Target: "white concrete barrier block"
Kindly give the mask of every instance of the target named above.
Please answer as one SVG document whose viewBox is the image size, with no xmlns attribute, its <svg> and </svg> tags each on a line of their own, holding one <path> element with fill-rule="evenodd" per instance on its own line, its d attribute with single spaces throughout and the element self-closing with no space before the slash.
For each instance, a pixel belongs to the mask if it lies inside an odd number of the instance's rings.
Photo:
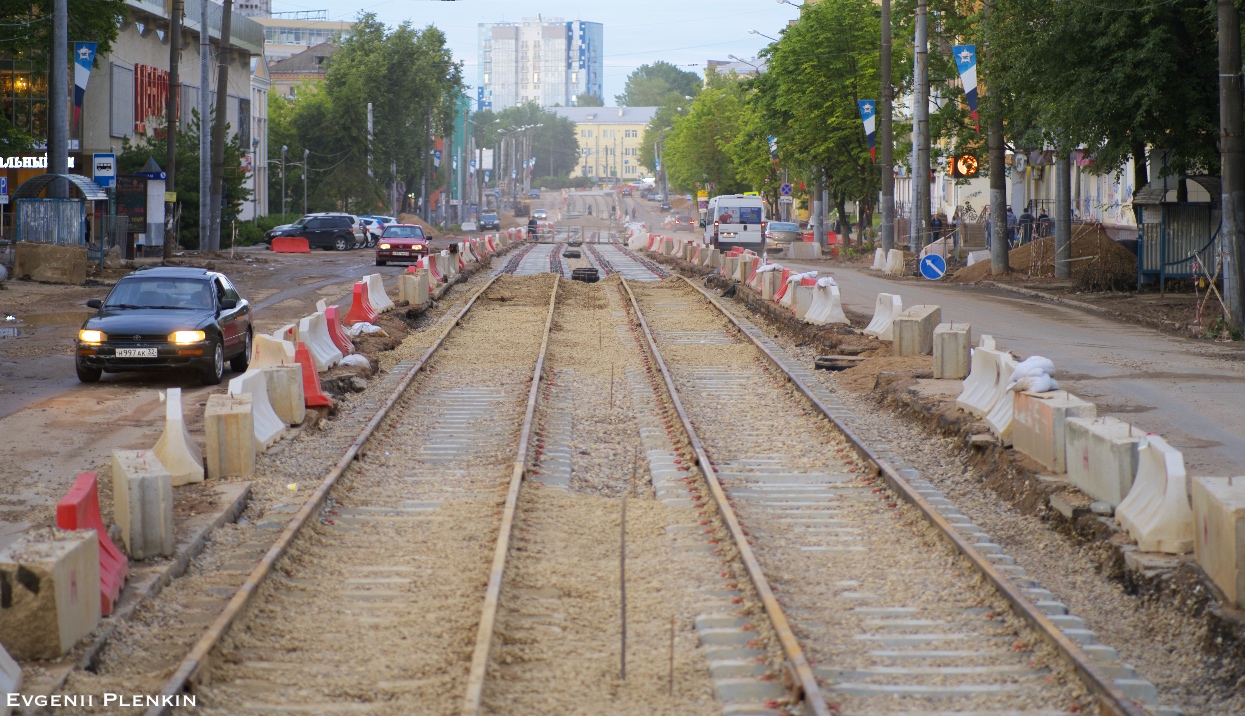
<svg viewBox="0 0 1245 716">
<path fill-rule="evenodd" d="M 153 451 L 112 450 L 113 507 L 114 519 L 121 529 L 122 540 L 130 557 L 137 560 L 159 555 L 168 556 L 174 553 L 172 477 Z"/>
<path fill-rule="evenodd" d="M 1157 435 L 1147 435 L 1138 446 L 1138 470 L 1131 490 L 1115 511 L 1117 520 L 1137 542 L 1140 551 L 1178 554 L 1190 552 L 1194 549 L 1194 520 L 1186 489 L 1187 478 L 1182 454 Z"/>
<path fill-rule="evenodd" d="M 183 410 L 181 388 L 169 388 L 166 392 L 166 417 L 164 430 L 153 450 L 159 460 L 171 474 L 173 486 L 179 486 L 204 480 L 204 473 L 202 453 L 186 427 Z"/>
<path fill-rule="evenodd" d="M 302 366 L 298 364 L 284 366 L 267 366 L 261 369 L 264 374 L 269 402 L 273 410 L 282 423 L 293 426 L 301 424 L 305 417 L 305 396 L 302 381 Z"/>
<path fill-rule="evenodd" d="M 270 336 L 275 340 L 288 342 L 295 345 L 297 341 L 297 324 L 288 324 L 276 330 Z"/>
<path fill-rule="evenodd" d="M 5 599 L 0 601 L 0 643 L 15 660 L 53 660 L 64 655 L 93 630 L 101 618 L 100 577 L 98 535 L 94 530 L 67 531 L 45 528 L 29 532 L 0 552 L 0 584 L 5 585 Z"/>
<path fill-rule="evenodd" d="M 1029 456 L 1048 469 L 1057 474 L 1066 472 L 1067 421 L 1071 418 L 1092 419 L 1096 416 L 1096 406 L 1064 391 L 1058 390 L 1044 393 L 1019 392 L 1015 394 L 1013 410 L 1013 445 L 1015 449 Z"/>
<path fill-rule="evenodd" d="M 210 477 L 249 477 L 254 474 L 256 453 L 251 398 L 250 394 L 238 395 L 215 394 L 209 397 L 205 412 L 206 454 L 207 469 Z"/>
<path fill-rule="evenodd" d="M 1091 498 L 1117 507 L 1130 492 L 1137 470 L 1139 445 L 1145 432 L 1113 417 L 1088 419 L 1072 418 L 1066 422 L 1066 469 L 1070 482 Z"/>
<path fill-rule="evenodd" d="M 796 319 L 803 321 L 807 315 L 811 307 L 815 297 L 815 286 L 807 286 L 795 285 L 794 289 L 793 312 Z"/>
<path fill-rule="evenodd" d="M 967 265 L 971 266 L 978 262 L 990 260 L 990 252 L 987 250 L 978 250 L 967 253 Z"/>
<path fill-rule="evenodd" d="M 369 301 L 378 314 L 394 309 L 394 302 L 388 297 L 384 286 L 383 277 L 377 273 L 364 276 L 368 286 Z"/>
<path fill-rule="evenodd" d="M 957 398 L 957 407 L 979 417 L 986 417 L 1006 390 L 1007 382 L 1017 362 L 1008 353 L 984 348 L 972 350 L 971 369 L 968 377 L 963 384 L 963 390 Z M 1012 404 L 1009 396 L 1008 405 Z"/>
<path fill-rule="evenodd" d="M 715 269 L 721 269 L 723 265 L 723 258 L 719 249 L 715 247 L 710 250 L 708 267 Z"/>
<path fill-rule="evenodd" d="M 813 325 L 840 324 L 845 325 L 849 323 L 842 310 L 840 293 L 838 285 L 827 285 L 823 286 L 815 285 L 813 289 L 813 295 L 811 303 L 802 320 Z"/>
<path fill-rule="evenodd" d="M 721 256 L 721 274 L 728 279 L 734 278 L 738 271 L 738 257 L 726 256 Z"/>
<path fill-rule="evenodd" d="M 880 247 L 875 249 L 873 261 L 871 267 L 874 270 L 884 270 L 886 265 L 886 260 L 887 252 Z"/>
<path fill-rule="evenodd" d="M 991 350 L 996 350 L 996 345 L 993 336 L 987 334 L 983 334 L 980 339 L 979 347 Z"/>
<path fill-rule="evenodd" d="M 884 270 L 887 275 L 904 275 L 905 271 L 905 256 L 904 251 L 897 249 L 892 249 L 887 253 L 886 263 Z"/>
<path fill-rule="evenodd" d="M 781 283 L 781 271 L 770 271 L 760 275 L 760 292 L 762 300 L 772 300 Z"/>
<path fill-rule="evenodd" d="M 935 328 L 933 337 L 934 367 L 934 379 L 963 380 L 969 375 L 970 367 L 971 325 L 966 323 L 941 323 Z"/>
<path fill-rule="evenodd" d="M 405 302 L 409 305 L 419 305 L 415 303 L 416 284 L 416 280 L 413 274 L 404 273 L 398 276 L 398 297 L 400 302 Z"/>
<path fill-rule="evenodd" d="M 870 335 L 885 341 L 891 341 L 893 337 L 893 322 L 896 317 L 903 312 L 903 306 L 902 299 L 899 295 L 886 293 L 879 293 L 876 300 L 874 315 L 868 325 L 863 331 L 866 335 Z"/>
<path fill-rule="evenodd" d="M 941 311 L 939 306 L 923 304 L 910 307 L 895 317 L 892 323 L 893 347 L 893 355 L 900 356 L 928 355 L 933 353 L 933 335 L 935 327 L 941 322 Z"/>
<path fill-rule="evenodd" d="M 292 341 L 281 340 L 262 334 L 253 336 L 251 367 L 255 368 L 276 365 L 289 365 L 296 364 L 295 355 L 295 345 Z"/>
<path fill-rule="evenodd" d="M 22 673 L 20 665 L 12 658 L 4 647 L 0 644 L 0 694 L 6 694 L 5 703 L 0 704 L 0 716 L 10 716 L 12 707 L 7 704 L 7 694 L 14 694 L 19 693 L 22 682 Z"/>
<path fill-rule="evenodd" d="M 429 269 L 420 269 L 415 275 L 416 280 L 414 305 L 423 305 L 428 303 L 430 299 L 430 293 L 431 275 Z"/>
<path fill-rule="evenodd" d="M 1192 486 L 1192 508 L 1194 515 L 1195 559 L 1211 579 L 1224 593 L 1227 601 L 1238 607 L 1245 607 L 1245 477 L 1195 477 Z"/>
<path fill-rule="evenodd" d="M 737 265 L 737 273 L 735 278 L 740 281 L 746 283 L 751 276 L 754 269 L 755 269 L 759 259 L 755 256 L 746 254 L 741 256 Z"/>
<path fill-rule="evenodd" d="M 324 299 L 319 299 L 316 303 L 316 311 L 322 313 L 326 312 L 327 308 L 327 301 Z"/>
<path fill-rule="evenodd" d="M 994 351 L 995 355 L 1000 364 L 999 376 L 1000 382 L 996 389 L 996 400 L 984 420 L 1003 445 L 1012 446 L 1012 435 L 1014 411 L 1014 393 L 1007 390 L 1008 381 L 1017 364 L 1016 360 L 1009 353 Z"/>
<path fill-rule="evenodd" d="M 228 386 L 228 395 L 235 396 L 246 394 L 251 396 L 253 433 L 257 452 L 262 452 L 279 440 L 285 429 L 285 423 L 277 414 L 269 400 L 266 373 L 261 369 L 251 369 L 231 379 Z"/>
<path fill-rule="evenodd" d="M 316 313 L 301 319 L 298 324 L 298 340 L 307 344 L 318 372 L 326 371 L 339 362 L 343 356 L 332 340 L 328 333 L 328 327 L 325 314 Z"/>
<path fill-rule="evenodd" d="M 796 241 L 789 244 L 788 256 L 792 259 L 801 259 L 805 260 L 822 258 L 822 249 L 821 244 L 813 242 Z"/>
</svg>

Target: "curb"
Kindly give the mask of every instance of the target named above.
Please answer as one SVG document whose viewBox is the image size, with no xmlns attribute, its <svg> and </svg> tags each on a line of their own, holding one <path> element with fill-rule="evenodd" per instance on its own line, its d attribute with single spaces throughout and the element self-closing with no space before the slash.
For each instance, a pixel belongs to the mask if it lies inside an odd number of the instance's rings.
<svg viewBox="0 0 1245 716">
<path fill-rule="evenodd" d="M 1024 296 L 1061 304 L 1101 314 L 1105 311 L 1099 306 L 1075 300 L 1062 298 L 1038 291 L 1000 283 L 993 281 L 984 281 L 977 285 L 994 288 Z"/>
</svg>

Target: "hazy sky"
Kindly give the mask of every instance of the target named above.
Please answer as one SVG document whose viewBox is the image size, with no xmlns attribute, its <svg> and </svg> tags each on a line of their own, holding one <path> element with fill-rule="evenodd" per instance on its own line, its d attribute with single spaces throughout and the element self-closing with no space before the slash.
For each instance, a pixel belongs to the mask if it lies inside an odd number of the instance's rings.
<svg viewBox="0 0 1245 716">
<path fill-rule="evenodd" d="M 331 20 L 351 20 L 362 10 L 376 13 L 385 24 L 396 25 L 409 19 L 417 28 L 432 24 L 444 31 L 456 58 L 465 62 L 465 80 L 473 87 L 477 81 L 477 25 L 481 22 L 514 21 L 537 17 L 599 22 L 604 25 L 604 88 L 606 104 L 612 106 L 614 95 L 621 93 L 626 77 L 637 66 L 661 59 L 702 75 L 706 59 L 726 60 L 729 53 L 749 61 L 770 40 L 748 33 L 749 28 L 776 38 L 780 29 L 799 14 L 795 7 L 770 0 L 686 0 L 677 3 L 653 0 L 625 0 L 613 2 L 590 2 L 511 0 L 360 0 L 273 0 L 273 11 L 328 10 Z"/>
</svg>

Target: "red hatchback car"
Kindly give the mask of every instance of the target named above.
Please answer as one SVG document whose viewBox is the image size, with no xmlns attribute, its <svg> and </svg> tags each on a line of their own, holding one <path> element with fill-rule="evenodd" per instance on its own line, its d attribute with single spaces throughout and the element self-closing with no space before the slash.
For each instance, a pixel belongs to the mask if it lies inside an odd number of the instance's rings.
<svg viewBox="0 0 1245 716">
<path fill-rule="evenodd" d="M 378 241 L 376 248 L 376 266 L 383 266 L 390 262 L 402 262 L 413 263 L 430 252 L 428 241 L 430 237 L 426 237 L 421 226 L 410 224 L 393 224 L 387 225 Z"/>
</svg>

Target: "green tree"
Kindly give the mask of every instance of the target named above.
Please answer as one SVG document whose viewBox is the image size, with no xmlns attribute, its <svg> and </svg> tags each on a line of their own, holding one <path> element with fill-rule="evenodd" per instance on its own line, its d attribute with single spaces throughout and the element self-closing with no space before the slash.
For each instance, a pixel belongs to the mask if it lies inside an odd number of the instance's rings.
<svg viewBox="0 0 1245 716">
<path fill-rule="evenodd" d="M 0 25 L 0 57 L 7 59 L 28 60 L 33 62 L 31 82 L 36 89 L 40 88 L 46 93 L 46 78 L 48 71 L 48 47 L 51 41 L 52 0 L 0 0 L 0 17 L 5 19 Z M 118 31 L 118 24 L 129 16 L 125 0 L 68 0 L 68 38 L 70 42 L 85 41 L 98 43 L 96 65 L 98 70 L 99 58 L 110 53 Z M 0 148 L 9 151 L 20 151 L 28 149 L 36 142 L 41 142 L 46 138 L 31 136 L 24 128 L 16 127 L 9 120 L 6 112 L 0 112 Z M 36 126 L 41 126 L 43 119 L 36 116 Z M 64 51 L 69 54 L 72 48 L 67 46 Z"/>
<path fill-rule="evenodd" d="M 176 152 L 177 170 L 173 189 L 177 194 L 180 217 L 178 241 L 182 248 L 195 249 L 199 246 L 199 143 L 200 120 L 198 110 L 192 110 L 191 120 L 178 132 Z M 251 195 L 246 175 L 241 164 L 244 151 L 236 134 L 231 137 L 226 146 L 224 199 L 222 203 L 222 227 L 239 214 L 242 205 Z M 122 175 L 133 174 L 141 169 L 148 159 L 154 157 L 161 166 L 166 155 L 166 144 L 163 137 L 148 136 L 136 142 L 126 139 L 118 159 L 118 173 Z"/>
<path fill-rule="evenodd" d="M 692 101 L 689 113 L 675 119 L 672 129 L 665 133 L 664 167 L 671 188 L 680 191 L 691 191 L 699 184 L 712 183 L 716 193 L 736 193 L 750 188 L 739 177 L 735 163 L 728 149 L 741 130 L 744 111 L 744 90 L 736 76 L 722 77 L 710 72 L 708 86 Z"/>
<path fill-rule="evenodd" d="M 579 143 L 575 124 L 571 120 L 560 117 L 554 112 L 542 108 L 534 101 L 517 107 L 512 107 L 496 112 L 485 110 L 473 114 L 474 136 L 478 145 L 484 147 L 495 147 L 499 145 L 504 130 L 528 126 L 535 127 L 529 131 L 531 152 L 530 157 L 534 158 L 533 176 L 565 177 L 577 166 L 579 152 Z"/>
<path fill-rule="evenodd" d="M 575 102 L 576 106 L 589 107 L 600 107 L 605 105 L 601 97 L 595 94 L 589 93 L 583 93 L 576 96 Z"/>
<path fill-rule="evenodd" d="M 681 70 L 674 65 L 663 61 L 640 66 L 628 76 L 623 93 L 614 97 L 619 106 L 663 106 L 673 99 L 677 101 L 689 97 L 695 97 L 703 84 L 698 74 Z"/>
</svg>

